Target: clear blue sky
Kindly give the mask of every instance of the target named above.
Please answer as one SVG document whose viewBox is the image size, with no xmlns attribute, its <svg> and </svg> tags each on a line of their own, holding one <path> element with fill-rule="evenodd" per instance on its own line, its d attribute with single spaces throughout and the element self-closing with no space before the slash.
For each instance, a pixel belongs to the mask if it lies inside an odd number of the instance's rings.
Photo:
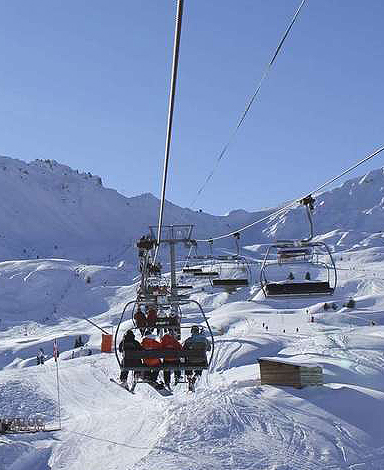
<svg viewBox="0 0 384 470">
<path fill-rule="evenodd" d="M 105 185 L 130 196 L 146 192 L 160 195 L 174 26 L 175 2 L 170 0 L 58 1 L 2 1 L 0 5 L 2 23 L 0 31 L 1 64 L 0 69 L 0 153 L 29 161 L 38 158 L 51 158 L 75 168 L 100 175 Z M 308 0 L 244 125 L 196 206 L 212 213 L 221 214 L 236 208 L 251 210 L 273 205 L 304 193 L 384 143 L 383 108 L 384 40 L 383 30 L 384 4 L 383 0 Z M 167 198 L 183 207 L 189 206 L 210 170 L 257 84 L 264 68 L 300 0 L 186 0 L 185 4 L 173 144 Z M 384 156 L 359 170 L 358 174 L 383 165 Z"/>
</svg>

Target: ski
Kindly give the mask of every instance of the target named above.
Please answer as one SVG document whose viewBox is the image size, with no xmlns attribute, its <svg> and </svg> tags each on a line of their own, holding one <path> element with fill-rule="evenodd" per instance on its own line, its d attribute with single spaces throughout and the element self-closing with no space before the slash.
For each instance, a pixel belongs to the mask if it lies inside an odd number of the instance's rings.
<svg viewBox="0 0 384 470">
<path fill-rule="evenodd" d="M 110 378 L 110 382 L 114 383 L 123 389 L 133 394 L 134 394 L 135 383 L 132 387 L 133 388 L 129 388 L 129 386 L 125 386 L 120 383 L 114 379 L 112 378 Z"/>
<path fill-rule="evenodd" d="M 164 386 L 164 384 L 146 380 L 142 382 L 145 383 L 149 385 L 150 386 L 161 395 L 166 397 L 167 396 L 171 396 L 173 395 L 172 391 Z"/>
</svg>

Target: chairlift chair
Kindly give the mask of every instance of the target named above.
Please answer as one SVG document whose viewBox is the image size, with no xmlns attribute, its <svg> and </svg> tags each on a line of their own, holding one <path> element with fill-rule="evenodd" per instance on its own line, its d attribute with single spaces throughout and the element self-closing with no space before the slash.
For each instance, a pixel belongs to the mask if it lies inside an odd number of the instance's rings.
<svg viewBox="0 0 384 470">
<path fill-rule="evenodd" d="M 232 268 L 244 272 L 244 270 L 248 274 L 246 278 L 227 278 L 221 277 L 218 279 L 212 279 L 212 287 L 222 288 L 229 293 L 236 292 L 237 288 L 249 286 L 250 271 L 250 267 L 247 265 L 247 261 L 245 257 L 241 256 L 239 242 L 240 234 L 235 232 L 234 236 L 236 247 L 236 255 L 220 256 L 217 258 L 221 261 L 220 264 L 220 276 L 222 276 L 225 267 L 227 264 L 228 269 Z"/>
<path fill-rule="evenodd" d="M 327 245 L 322 242 L 313 242 L 300 241 L 291 243 L 290 247 L 287 243 L 277 243 L 269 246 L 265 255 L 260 274 L 260 284 L 264 294 L 267 297 L 290 296 L 306 296 L 331 295 L 334 293 L 337 283 L 337 273 L 334 261 L 331 253 Z M 303 280 L 299 280 L 290 278 L 282 281 L 269 281 L 267 274 L 268 269 L 272 266 L 282 267 L 283 264 L 292 267 L 296 266 L 306 267 L 310 270 L 314 267 L 320 269 L 326 273 L 326 280 L 312 280 L 308 270 Z M 321 262 L 318 257 L 326 257 L 329 262 Z M 276 258 L 271 258 L 273 252 L 276 252 Z"/>
<path fill-rule="evenodd" d="M 121 324 L 127 311 L 132 307 L 132 319 L 134 323 L 134 313 L 139 306 L 154 306 L 153 302 L 135 300 L 127 303 L 124 308 L 115 332 L 114 343 L 115 355 L 118 363 L 121 370 L 125 370 L 133 373 L 133 380 L 135 385 L 142 382 L 147 384 L 147 381 L 140 378 L 135 372 L 142 372 L 154 370 L 165 371 L 179 371 L 184 372 L 208 369 L 212 361 L 214 352 L 214 339 L 212 331 L 204 311 L 199 302 L 192 300 L 183 300 L 171 301 L 167 304 L 161 305 L 161 308 L 168 308 L 171 312 L 176 308 L 180 314 L 180 320 L 182 313 L 182 306 L 192 302 L 197 306 L 211 338 L 211 351 L 208 359 L 205 351 L 185 351 L 163 350 L 151 350 L 133 351 L 129 352 L 131 359 L 137 359 L 156 358 L 160 359 L 175 358 L 179 359 L 179 363 L 175 364 L 167 362 L 163 362 L 158 366 L 151 366 L 141 365 L 124 368 L 118 354 L 117 341 Z M 188 361 L 198 359 L 199 365 Z M 137 329 L 136 325 L 133 329 Z"/>
<path fill-rule="evenodd" d="M 264 294 L 267 297 L 290 296 L 308 296 L 333 295 L 337 284 L 337 272 L 334 260 L 328 246 L 323 242 L 313 242 L 314 232 L 314 226 L 312 216 L 315 201 L 311 194 L 299 201 L 301 205 L 305 206 L 309 224 L 310 232 L 309 236 L 301 240 L 295 240 L 281 241 L 270 245 L 267 250 L 260 272 L 260 284 Z M 293 266 L 304 265 L 318 268 L 323 270 L 326 274 L 326 280 L 312 280 L 308 270 L 304 279 L 299 281 L 295 280 L 290 276 L 285 281 L 272 282 L 267 279 L 267 271 L 268 267 L 275 265 L 282 267 L 283 264 Z M 276 258 L 271 260 L 271 252 L 276 250 Z M 326 257 L 328 262 L 321 261 L 321 257 Z"/>
</svg>

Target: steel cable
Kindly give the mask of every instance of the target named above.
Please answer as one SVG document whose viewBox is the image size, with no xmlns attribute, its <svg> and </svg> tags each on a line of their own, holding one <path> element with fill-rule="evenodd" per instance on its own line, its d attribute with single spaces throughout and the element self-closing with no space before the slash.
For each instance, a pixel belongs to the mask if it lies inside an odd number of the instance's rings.
<svg viewBox="0 0 384 470">
<path fill-rule="evenodd" d="M 301 200 L 305 197 L 309 195 L 313 195 L 317 193 L 327 186 L 336 181 L 359 166 L 378 155 L 384 150 L 384 145 L 367 156 L 338 175 L 332 178 L 318 187 L 312 191 L 308 192 L 301 196 L 297 198 L 293 201 L 274 212 L 268 215 L 239 229 L 237 229 L 227 234 L 219 236 L 206 239 L 196 240 L 198 242 L 208 242 L 221 239 L 227 238 L 234 235 L 238 232 L 241 232 L 255 225 L 263 222 L 281 213 L 294 206 Z"/>
<path fill-rule="evenodd" d="M 160 208 L 159 213 L 157 240 L 155 253 L 153 262 L 155 262 L 157 257 L 160 244 L 164 210 L 166 188 L 170 149 L 172 130 L 175 96 L 179 56 L 183 7 L 184 0 L 178 0 L 176 18 L 176 22 L 174 40 L 173 63 L 172 68 L 171 84 L 169 100 L 168 118 L 165 154 L 163 172 L 163 177 Z"/>
<path fill-rule="evenodd" d="M 306 0 L 302 0 L 302 1 L 280 41 L 270 61 L 266 67 L 263 74 L 261 79 L 258 84 L 256 90 L 247 104 L 245 109 L 228 141 L 224 146 L 217 159 L 215 166 L 207 177 L 203 184 L 198 191 L 196 196 L 190 205 L 192 209 L 196 201 L 203 191 L 215 172 L 220 162 L 224 156 L 237 133 L 257 96 L 261 88 L 262 84 L 268 75 L 271 68 L 273 64 L 283 45 L 283 44 L 296 20 L 296 19 Z"/>
</svg>

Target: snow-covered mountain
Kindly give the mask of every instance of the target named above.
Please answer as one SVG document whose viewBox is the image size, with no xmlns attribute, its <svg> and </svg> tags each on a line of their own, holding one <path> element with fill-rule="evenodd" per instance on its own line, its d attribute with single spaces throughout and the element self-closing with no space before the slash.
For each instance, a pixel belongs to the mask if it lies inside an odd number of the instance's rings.
<svg viewBox="0 0 384 470">
<path fill-rule="evenodd" d="M 100 177 L 74 170 L 53 160 L 36 160 L 30 163 L 0 156 L 0 260 L 51 258 L 75 259 L 87 263 L 111 264 L 123 260 L 134 262 L 136 255 L 135 240 L 148 230 L 148 225 L 156 225 L 160 200 L 148 193 L 128 198 L 111 189 L 104 188 Z M 348 249 L 356 245 L 369 247 L 382 245 L 382 232 L 384 225 L 384 169 L 377 169 L 362 177 L 349 180 L 342 185 L 317 197 L 314 210 L 315 233 L 332 246 Z M 194 238 L 208 238 L 235 230 L 270 213 L 273 209 L 251 212 L 236 209 L 224 216 L 217 216 L 180 207 L 168 202 L 165 209 L 165 222 L 171 224 L 195 224 Z M 241 244 L 250 246 L 277 239 L 300 238 L 308 235 L 308 225 L 304 209 L 298 207 L 284 212 L 267 223 L 256 225 L 242 234 Z M 233 248 L 233 239 L 219 241 L 217 247 Z"/>
<path fill-rule="evenodd" d="M 144 233 L 148 233 L 148 225 L 157 223 L 159 200 L 149 193 L 134 197 L 128 198 L 111 189 L 103 188 L 101 177 L 78 172 L 53 160 L 36 160 L 30 163 L 6 157 L 0 157 L 0 260 L 43 258 L 53 258 L 76 259 L 83 262 L 106 263 L 124 259 L 132 261 L 137 251 L 132 248 L 134 241 Z M 165 213 L 165 222 L 196 224 L 197 228 L 195 235 L 205 237 L 229 231 L 253 219 L 253 215 L 243 211 L 235 211 L 227 216 L 219 217 L 182 208 L 167 202 Z"/>
</svg>

